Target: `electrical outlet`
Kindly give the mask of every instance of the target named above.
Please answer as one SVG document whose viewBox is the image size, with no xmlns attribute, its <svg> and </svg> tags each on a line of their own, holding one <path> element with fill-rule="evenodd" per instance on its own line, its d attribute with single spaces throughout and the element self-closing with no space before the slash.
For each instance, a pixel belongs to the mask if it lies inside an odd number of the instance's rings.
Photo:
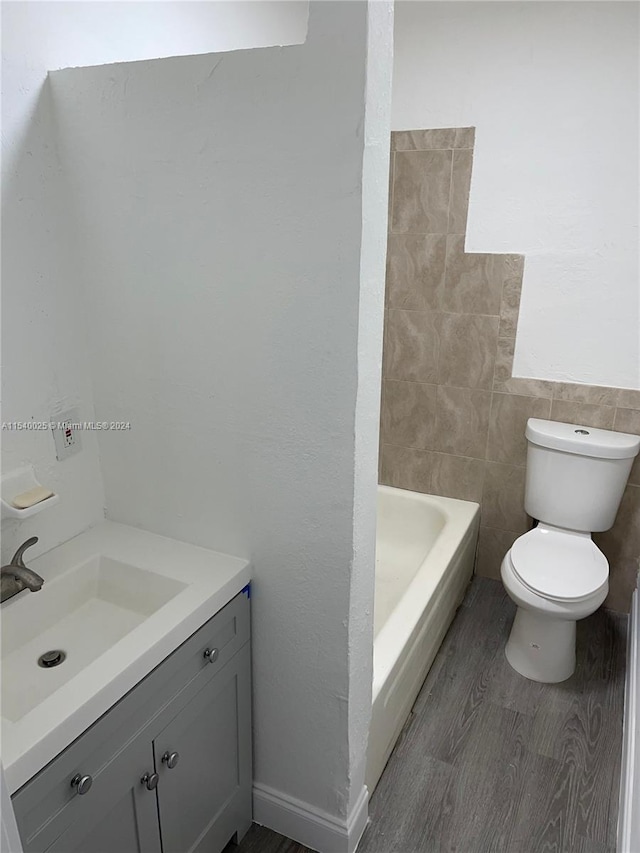
<svg viewBox="0 0 640 853">
<path fill-rule="evenodd" d="M 51 423 L 57 459 L 61 461 L 80 451 L 82 446 L 81 442 L 79 417 L 77 409 L 73 409 L 66 412 L 51 417 Z"/>
</svg>

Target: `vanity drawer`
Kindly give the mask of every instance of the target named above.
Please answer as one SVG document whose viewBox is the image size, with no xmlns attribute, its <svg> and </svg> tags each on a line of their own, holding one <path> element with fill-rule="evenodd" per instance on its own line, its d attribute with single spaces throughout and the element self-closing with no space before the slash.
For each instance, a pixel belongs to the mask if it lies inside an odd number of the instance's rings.
<svg viewBox="0 0 640 853">
<path fill-rule="evenodd" d="M 156 734 L 156 729 L 165 725 L 161 712 L 183 692 L 186 700 L 219 672 L 247 642 L 250 636 L 250 608 L 247 595 L 240 593 L 178 648 L 39 773 L 14 794 L 12 800 L 25 852 L 44 851 L 66 830 L 82 811 L 83 805 L 110 785 L 109 779 L 119 756 L 142 736 L 150 742 Z M 92 790 L 81 796 L 70 782 L 77 774 L 91 776 L 93 780 Z M 140 775 L 153 770 L 153 756 L 150 751 L 148 759 L 140 760 Z"/>
</svg>

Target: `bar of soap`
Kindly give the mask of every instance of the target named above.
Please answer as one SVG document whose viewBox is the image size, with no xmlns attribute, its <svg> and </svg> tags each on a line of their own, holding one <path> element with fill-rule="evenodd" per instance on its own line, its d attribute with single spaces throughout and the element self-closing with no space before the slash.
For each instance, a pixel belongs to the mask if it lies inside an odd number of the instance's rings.
<svg viewBox="0 0 640 853">
<path fill-rule="evenodd" d="M 11 502 L 14 507 L 20 509 L 26 509 L 49 498 L 54 495 L 53 491 L 42 486 L 37 486 L 14 497 Z"/>
</svg>

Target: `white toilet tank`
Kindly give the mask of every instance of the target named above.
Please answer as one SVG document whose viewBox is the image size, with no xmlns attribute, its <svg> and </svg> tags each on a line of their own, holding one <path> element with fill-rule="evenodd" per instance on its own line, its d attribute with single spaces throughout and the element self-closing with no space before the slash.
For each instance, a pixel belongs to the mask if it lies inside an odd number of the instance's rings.
<svg viewBox="0 0 640 853">
<path fill-rule="evenodd" d="M 525 509 L 530 516 L 545 523 L 581 532 L 594 532 L 607 530 L 613 525 L 633 462 L 640 448 L 640 436 L 532 418 L 528 420 L 525 434 L 528 442 L 525 500 Z"/>
</svg>

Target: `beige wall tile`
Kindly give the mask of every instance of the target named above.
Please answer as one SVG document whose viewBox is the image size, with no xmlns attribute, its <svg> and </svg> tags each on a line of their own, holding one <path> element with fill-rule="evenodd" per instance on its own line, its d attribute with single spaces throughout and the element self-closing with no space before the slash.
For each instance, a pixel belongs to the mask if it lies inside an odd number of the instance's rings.
<svg viewBox="0 0 640 853">
<path fill-rule="evenodd" d="M 586 385 L 571 383 L 554 383 L 554 398 L 561 400 L 593 404 L 597 405 L 616 406 L 618 399 L 618 389 L 606 387 Z"/>
<path fill-rule="evenodd" d="M 484 463 L 480 460 L 460 456 L 437 453 L 432 453 L 433 466 L 430 486 L 433 494 L 465 500 L 480 502 L 482 494 L 482 487 L 484 471 Z"/>
<path fill-rule="evenodd" d="M 434 129 L 419 130 L 397 131 L 392 132 L 391 136 L 392 140 L 392 147 L 397 151 L 441 149 L 449 149 L 453 148 L 456 137 L 456 129 L 450 128 Z"/>
<path fill-rule="evenodd" d="M 524 510 L 525 476 L 526 468 L 487 461 L 485 469 L 481 515 L 481 523 L 486 526 L 511 531 L 519 535 L 531 528 L 531 520 Z"/>
<path fill-rule="evenodd" d="M 626 558 L 618 561 L 610 567 L 609 587 L 609 593 L 603 607 L 626 614 L 630 611 L 632 596 L 638 582 L 638 573 L 640 569 L 640 558 Z"/>
<path fill-rule="evenodd" d="M 393 186 L 394 174 L 395 153 L 391 149 L 390 156 L 389 172 L 388 203 L 388 214 L 387 231 L 391 232 L 392 216 Z"/>
<path fill-rule="evenodd" d="M 640 390 L 626 389 L 617 389 L 616 402 L 617 406 L 622 408 L 640 410 Z"/>
<path fill-rule="evenodd" d="M 493 393 L 487 449 L 487 460 L 522 466 L 526 464 L 527 443 L 525 436 L 526 423 L 529 417 L 548 419 L 550 414 L 551 401 L 546 399 L 497 393 Z"/>
<path fill-rule="evenodd" d="M 446 235 L 392 234 L 388 237 L 386 291 L 388 305 L 392 308 L 401 308 L 417 310 L 437 310 L 440 306 L 444 282 L 446 247 Z"/>
<path fill-rule="evenodd" d="M 542 380 L 516 377 L 513 377 L 504 383 L 494 383 L 494 390 L 500 393 L 509 393 L 521 396 L 535 396 L 551 400 L 552 396 L 552 387 L 553 383 Z"/>
<path fill-rule="evenodd" d="M 512 377 L 512 373 L 515 345 L 515 339 L 510 337 L 499 337 L 497 344 L 497 350 L 493 386 L 493 390 L 496 390 L 508 392 L 507 384 Z"/>
<path fill-rule="evenodd" d="M 492 387 L 498 337 L 498 318 L 494 317 L 465 314 L 450 314 L 440 314 L 439 324 L 440 336 L 440 352 L 437 376 L 437 383 L 459 387 L 473 387 L 488 390 Z"/>
<path fill-rule="evenodd" d="M 617 408 L 614 421 L 614 428 L 616 431 L 635 435 L 640 435 L 640 410 Z M 637 456 L 634 462 L 629 479 L 630 484 L 640 485 L 640 456 Z"/>
<path fill-rule="evenodd" d="M 517 537 L 515 533 L 484 526 L 480 526 L 475 573 L 482 576 L 500 580 L 500 571 L 502 560 Z"/>
<path fill-rule="evenodd" d="M 438 321 L 439 315 L 429 312 L 410 311 L 394 309 L 389 309 L 387 313 L 387 326 L 385 332 L 385 343 L 383 359 L 383 376 L 387 379 L 432 383 L 436 381 L 437 373 L 439 346 Z"/>
<path fill-rule="evenodd" d="M 444 295 L 442 304 L 445 311 L 499 316 L 502 295 L 504 255 L 464 253 L 464 235 L 450 235 L 447 240 L 447 254 Z"/>
<path fill-rule="evenodd" d="M 423 493 L 430 493 L 434 454 L 430 452 L 390 445 L 383 444 L 381 455 L 381 484 Z"/>
<path fill-rule="evenodd" d="M 457 128 L 455 131 L 454 148 L 460 149 L 461 148 L 473 148 L 475 140 L 475 127 L 468 127 L 466 128 Z"/>
<path fill-rule="evenodd" d="M 520 303 L 524 265 L 524 255 L 504 255 L 503 285 L 500 312 L 500 327 L 499 331 L 500 337 L 508 337 L 515 338 L 516 334 Z"/>
<path fill-rule="evenodd" d="M 548 398 L 552 397 L 554 383 L 542 380 L 513 377 L 512 372 L 515 338 L 500 338 L 497 343 L 497 350 L 493 383 L 493 390 L 504 393 L 509 393 L 524 396 L 538 396 Z"/>
<path fill-rule="evenodd" d="M 432 449 L 434 442 L 436 415 L 437 386 L 411 382 L 403 382 L 384 380 L 383 387 L 381 413 L 381 430 L 383 443 L 421 449 Z"/>
<path fill-rule="evenodd" d="M 446 453 L 483 459 L 485 455 L 491 400 L 491 392 L 473 389 L 437 386 L 437 410 L 433 449 Z"/>
<path fill-rule="evenodd" d="M 452 179 L 448 226 L 448 233 L 465 235 L 466 229 L 472 168 L 473 153 L 472 149 L 462 149 L 453 151 Z"/>
<path fill-rule="evenodd" d="M 388 255 L 381 419 L 380 481 L 397 487 L 481 502 L 481 516 L 476 572 L 498 578 L 502 559 L 514 540 L 531 526 L 524 509 L 526 449 L 525 428 L 528 417 L 552 418 L 561 421 L 640 434 L 640 390 L 612 388 L 511 376 L 525 258 L 521 255 L 464 254 L 464 242 L 475 128 L 443 128 L 391 133 Z M 627 612 L 640 557 L 640 457 L 634 465 L 613 530 L 593 536 L 610 561 L 610 594 L 604 606 Z"/>
<path fill-rule="evenodd" d="M 552 401 L 551 420 L 583 426 L 605 429 L 613 429 L 615 411 L 613 407 L 566 401 L 556 399 Z"/>
<path fill-rule="evenodd" d="M 396 151 L 395 157 L 392 218 L 392 231 L 400 233 L 446 233 L 448 224 L 448 216 L 451 174 L 452 150 L 433 150 L 431 151 Z"/>
</svg>

